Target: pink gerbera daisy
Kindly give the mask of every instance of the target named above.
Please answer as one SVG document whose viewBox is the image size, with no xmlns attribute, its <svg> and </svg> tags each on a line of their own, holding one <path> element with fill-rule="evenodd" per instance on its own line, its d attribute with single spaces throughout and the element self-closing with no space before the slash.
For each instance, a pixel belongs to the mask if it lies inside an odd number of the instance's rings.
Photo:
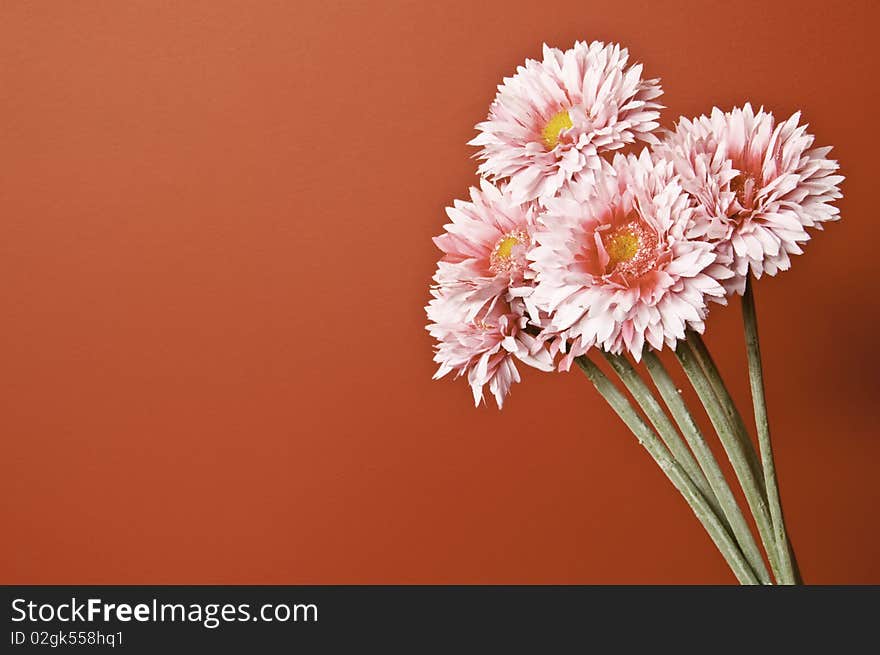
<svg viewBox="0 0 880 655">
<path fill-rule="evenodd" d="M 553 369 L 553 362 L 546 345 L 526 330 L 529 322 L 522 299 L 514 299 L 510 302 L 497 297 L 479 309 L 473 317 L 462 315 L 460 303 L 449 301 L 442 288 L 436 288 L 431 291 L 433 297 L 426 309 L 430 323 L 426 329 L 437 341 L 434 361 L 441 365 L 433 378 L 436 380 L 455 370 L 456 377 L 466 374 L 477 406 L 483 398 L 483 387 L 487 384 L 500 409 L 512 383 L 521 381 L 514 359 L 548 372 Z"/>
<path fill-rule="evenodd" d="M 806 132 L 806 126 L 799 126 L 800 113 L 795 113 L 787 121 L 776 124 L 772 114 L 760 110 L 756 112 L 747 104 L 726 114 L 716 107 L 709 117 L 701 116 L 692 120 L 680 119 L 674 132 L 669 134 L 657 152 L 673 160 L 684 187 L 693 197 L 696 205 L 692 233 L 713 240 L 721 258 L 730 263 L 736 275 L 724 283 L 728 293 L 743 293 L 748 272 L 759 278 L 763 274 L 773 275 L 790 267 L 790 256 L 802 253 L 800 245 L 810 238 L 805 228 L 821 228 L 823 222 L 838 220 L 839 209 L 830 203 L 841 196 L 838 185 L 844 178 L 836 174 L 838 163 L 827 158 L 830 147 L 812 148 L 814 137 Z"/>
<path fill-rule="evenodd" d="M 616 44 L 578 42 L 566 52 L 544 45 L 542 61 L 527 59 L 513 77 L 505 78 L 490 109 L 488 119 L 475 127 L 481 133 L 469 144 L 482 147 L 477 156 L 483 160 L 478 172 L 495 180 L 509 178 L 510 190 L 515 201 L 522 202 L 553 197 L 575 174 L 600 169 L 600 152 L 618 149 L 638 139 L 655 144 L 658 139 L 651 133 L 658 125 L 659 105 L 651 101 L 662 94 L 658 80 L 642 80 L 642 65 L 627 66 L 628 52 Z"/>
<path fill-rule="evenodd" d="M 576 180 L 559 198 L 548 201 L 542 227 L 534 234 L 538 246 L 530 252 L 538 282 L 532 300 L 552 315 L 545 333 L 555 333 L 554 348 L 563 348 L 568 341 L 568 355 L 562 359 L 561 368 L 569 367 L 572 359 L 595 345 L 614 353 L 629 352 L 639 361 L 645 342 L 659 350 L 665 343 L 672 348 L 688 326 L 702 333 L 707 312 L 707 299 L 724 299 L 724 290 L 717 279 L 729 276 L 731 271 L 717 264 L 711 243 L 686 236 L 692 212 L 689 197 L 676 180 L 671 162 L 653 159 L 646 150 L 639 157 L 618 155 L 592 181 Z"/>
<path fill-rule="evenodd" d="M 470 319 L 484 305 L 493 298 L 507 295 L 511 289 L 516 296 L 526 294 L 532 275 L 526 255 L 532 244 L 532 235 L 536 222 L 536 208 L 531 204 L 520 204 L 513 201 L 507 189 L 497 187 L 486 180 L 481 180 L 479 188 L 470 188 L 470 201 L 457 200 L 446 211 L 452 222 L 444 226 L 445 232 L 433 240 L 444 254 L 438 265 L 435 281 L 446 288 L 444 294 L 450 303 L 457 302 L 464 305 L 463 313 Z"/>
</svg>

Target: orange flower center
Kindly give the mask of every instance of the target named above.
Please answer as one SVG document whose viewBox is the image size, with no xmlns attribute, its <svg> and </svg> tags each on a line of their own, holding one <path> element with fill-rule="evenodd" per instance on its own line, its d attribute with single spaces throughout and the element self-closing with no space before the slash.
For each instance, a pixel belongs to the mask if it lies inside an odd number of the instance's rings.
<svg viewBox="0 0 880 655">
<path fill-rule="evenodd" d="M 746 210 L 753 209 L 755 198 L 757 194 L 757 183 L 753 175 L 746 173 L 739 173 L 730 183 L 730 190 L 734 193 L 739 204 Z"/>
</svg>

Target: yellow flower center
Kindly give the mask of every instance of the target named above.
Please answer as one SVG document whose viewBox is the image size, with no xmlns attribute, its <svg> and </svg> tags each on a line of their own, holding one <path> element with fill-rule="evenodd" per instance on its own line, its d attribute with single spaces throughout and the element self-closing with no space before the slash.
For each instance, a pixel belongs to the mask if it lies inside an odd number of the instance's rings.
<svg viewBox="0 0 880 655">
<path fill-rule="evenodd" d="M 520 243 L 519 239 L 517 237 L 510 235 L 501 239 L 497 246 L 495 251 L 496 257 L 505 259 L 510 257 L 514 246 Z"/>
<path fill-rule="evenodd" d="M 516 273 L 524 267 L 525 248 L 530 240 L 528 234 L 520 230 L 516 230 L 502 236 L 495 245 L 490 255 L 489 262 L 491 272 L 496 275 L 503 273 Z"/>
<path fill-rule="evenodd" d="M 571 128 L 573 125 L 571 118 L 567 110 L 563 109 L 552 116 L 543 129 L 541 133 L 543 141 L 548 150 L 552 150 L 558 145 L 560 133 L 564 130 Z"/>
<path fill-rule="evenodd" d="M 621 263 L 631 261 L 638 252 L 640 244 L 639 236 L 630 229 L 624 228 L 613 233 L 607 240 L 604 245 L 609 257 L 609 267 L 613 268 Z"/>
<path fill-rule="evenodd" d="M 603 234 L 602 242 L 608 261 L 603 274 L 620 276 L 624 279 L 630 279 L 639 277 L 655 267 L 658 262 L 658 237 L 656 233 L 638 221 L 638 219 Z"/>
</svg>

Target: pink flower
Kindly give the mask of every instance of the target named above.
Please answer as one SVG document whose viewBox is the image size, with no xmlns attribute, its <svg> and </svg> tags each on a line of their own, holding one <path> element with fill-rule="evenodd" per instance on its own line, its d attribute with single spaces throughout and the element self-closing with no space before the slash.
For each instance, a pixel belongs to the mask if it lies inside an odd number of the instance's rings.
<svg viewBox="0 0 880 655">
<path fill-rule="evenodd" d="M 462 312 L 469 320 L 488 302 L 497 297 L 506 296 L 511 289 L 515 295 L 528 294 L 532 276 L 526 254 L 532 246 L 532 236 L 536 223 L 534 205 L 514 203 L 507 189 L 497 187 L 482 179 L 479 188 L 470 188 L 471 201 L 454 200 L 454 205 L 446 210 L 452 222 L 446 225 L 444 234 L 434 238 L 434 242 L 444 254 L 438 265 L 435 281 L 446 288 L 444 293 L 448 303 L 459 303 L 463 305 Z"/>
<path fill-rule="evenodd" d="M 627 68 L 628 51 L 615 44 L 577 42 L 572 49 L 564 51 L 544 45 L 542 61 L 527 59 L 513 77 L 505 78 L 490 109 L 488 119 L 475 127 L 481 133 L 469 143 L 481 147 L 477 157 L 483 160 L 478 172 L 495 180 L 509 178 L 513 199 L 517 202 L 551 198 L 578 173 L 584 174 L 601 168 L 599 153 L 620 148 L 638 139 L 655 144 L 658 139 L 651 133 L 658 125 L 659 105 L 651 101 L 662 94 L 658 80 L 641 80 L 642 68 L 640 64 Z"/>
<path fill-rule="evenodd" d="M 724 299 L 724 291 L 719 281 L 732 273 L 718 264 L 711 244 L 686 235 L 691 216 L 690 199 L 676 180 L 671 162 L 653 159 L 646 150 L 639 157 L 618 155 L 592 180 L 576 180 L 559 198 L 548 201 L 542 227 L 534 234 L 538 245 L 530 254 L 537 275 L 533 301 L 552 316 L 545 332 L 556 334 L 552 352 L 569 349 L 559 368 L 569 368 L 572 359 L 595 345 L 614 353 L 629 351 L 638 362 L 645 342 L 659 350 L 665 343 L 674 349 L 677 340 L 684 338 L 686 325 L 702 333 L 709 299 Z"/>
<path fill-rule="evenodd" d="M 837 186 L 844 178 L 836 174 L 838 163 L 826 157 L 832 148 L 812 148 L 814 137 L 805 132 L 806 126 L 799 126 L 800 112 L 796 113 L 783 123 L 775 124 L 773 115 L 760 109 L 756 114 L 748 104 L 726 113 L 715 107 L 710 115 L 689 120 L 682 118 L 657 152 L 673 160 L 683 186 L 693 197 L 696 208 L 691 234 L 712 240 L 722 260 L 730 263 L 736 275 L 724 283 L 728 293 L 743 293 L 749 270 L 758 279 L 765 273 L 771 276 L 790 267 L 790 256 L 802 253 L 800 245 L 811 238 L 805 228 L 821 228 L 823 222 L 837 220 L 839 211 L 831 202 L 842 196 Z"/>
<path fill-rule="evenodd" d="M 513 382 L 521 381 L 514 359 L 548 372 L 553 369 L 553 362 L 546 345 L 525 330 L 529 322 L 522 300 L 515 299 L 510 303 L 498 297 L 480 308 L 472 318 L 462 315 L 460 303 L 450 303 L 442 288 L 436 288 L 431 291 L 433 297 L 426 309 L 430 323 L 426 329 L 437 340 L 434 361 L 440 364 L 434 380 L 454 371 L 457 377 L 466 374 L 477 406 L 483 398 L 483 387 L 487 384 L 500 410 Z"/>
</svg>

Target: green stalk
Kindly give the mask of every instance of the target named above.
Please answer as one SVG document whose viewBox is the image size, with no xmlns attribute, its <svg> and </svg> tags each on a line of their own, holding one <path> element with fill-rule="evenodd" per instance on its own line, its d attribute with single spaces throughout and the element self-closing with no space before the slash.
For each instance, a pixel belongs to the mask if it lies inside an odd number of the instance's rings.
<svg viewBox="0 0 880 655">
<path fill-rule="evenodd" d="M 743 584 L 759 584 L 757 579 L 734 541 L 697 488 L 680 466 L 676 463 L 652 429 L 644 422 L 626 398 L 593 362 L 584 356 L 575 359 L 578 365 L 617 414 L 651 455 L 669 479 L 684 497 L 738 579 Z"/>
<path fill-rule="evenodd" d="M 762 494 L 766 499 L 766 491 L 764 484 L 762 471 L 755 448 L 741 415 L 721 376 L 720 372 L 700 334 L 693 331 L 688 331 L 687 339 L 694 357 L 705 374 L 712 390 L 719 402 L 722 410 L 733 431 L 735 439 L 739 443 L 751 472 L 758 481 Z"/>
<path fill-rule="evenodd" d="M 685 372 L 705 408 L 732 465 L 737 478 L 744 492 L 748 504 L 755 519 L 759 534 L 770 563 L 776 581 L 781 580 L 772 528 L 763 487 L 763 480 L 756 475 L 749 463 L 748 450 L 739 438 L 725 405 L 733 402 L 729 396 L 717 396 L 714 390 L 717 385 L 724 386 L 716 369 L 712 368 L 712 374 L 701 367 L 701 362 L 691 347 L 691 335 L 685 340 L 679 341 L 675 353 Z"/>
<path fill-rule="evenodd" d="M 767 494 L 773 531 L 775 538 L 783 584 L 796 584 L 797 581 L 784 520 L 775 469 L 764 390 L 762 361 L 760 349 L 756 310 L 750 275 L 746 283 L 745 293 L 742 298 L 742 313 L 748 359 L 749 374 L 763 475 Z"/>
<path fill-rule="evenodd" d="M 719 517 L 724 517 L 714 492 L 692 454 L 663 410 L 648 387 L 625 356 L 602 352 L 604 356 L 643 411 L 674 458 L 688 475 Z"/>
<path fill-rule="evenodd" d="M 646 350 L 643 356 L 649 374 L 694 454 L 712 489 L 730 526 L 740 548 L 762 584 L 768 584 L 772 582 L 759 548 L 717 461 L 680 394 L 668 371 L 658 356 L 652 351 Z"/>
</svg>

